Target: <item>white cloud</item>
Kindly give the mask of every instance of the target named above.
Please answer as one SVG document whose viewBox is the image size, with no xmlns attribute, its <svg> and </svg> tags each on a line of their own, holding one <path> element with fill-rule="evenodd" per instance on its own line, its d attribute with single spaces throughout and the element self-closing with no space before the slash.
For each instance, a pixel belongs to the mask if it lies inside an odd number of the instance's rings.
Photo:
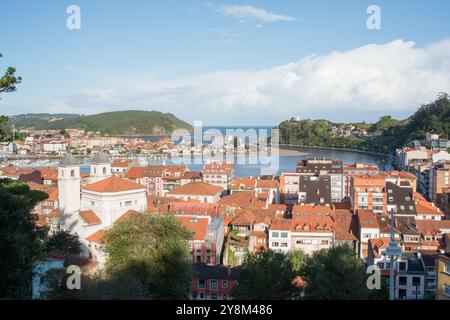
<svg viewBox="0 0 450 320">
<path fill-rule="evenodd" d="M 133 108 L 155 109 L 173 113 L 182 118 L 190 121 L 197 120 L 210 121 L 216 123 L 275 123 L 295 115 L 303 117 L 320 117 L 338 120 L 360 119 L 372 120 L 379 116 L 387 114 L 411 114 L 423 103 L 427 103 L 436 97 L 439 92 L 450 92 L 450 40 L 444 40 L 422 48 L 416 47 L 413 42 L 398 40 L 385 44 L 377 45 L 371 44 L 343 52 L 334 52 L 324 55 L 311 55 L 293 63 L 257 71 L 235 71 L 231 70 L 165 80 L 117 76 L 120 80 L 102 84 L 102 88 L 88 90 L 84 92 L 67 96 L 57 103 L 67 106 L 71 105 L 74 112 L 86 107 L 91 113 L 114 109 Z"/>
<path fill-rule="evenodd" d="M 278 21 L 290 22 L 295 20 L 295 18 L 288 16 L 269 12 L 264 9 L 248 5 L 223 5 L 216 9 L 216 11 L 224 15 L 241 20 L 256 20 L 262 22 L 280 22 Z"/>
</svg>

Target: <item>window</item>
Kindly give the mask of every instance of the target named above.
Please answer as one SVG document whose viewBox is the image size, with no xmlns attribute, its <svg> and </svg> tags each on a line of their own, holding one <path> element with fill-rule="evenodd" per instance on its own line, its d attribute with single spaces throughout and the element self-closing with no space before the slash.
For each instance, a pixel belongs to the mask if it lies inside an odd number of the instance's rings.
<svg viewBox="0 0 450 320">
<path fill-rule="evenodd" d="M 280 238 L 287 238 L 288 237 L 288 233 L 284 232 L 281 232 L 280 236 L 282 237 Z"/>
<path fill-rule="evenodd" d="M 406 286 L 407 284 L 407 277 L 405 276 L 400 276 L 399 279 L 399 285 Z"/>
<path fill-rule="evenodd" d="M 399 270 L 401 271 L 405 271 L 406 269 L 406 262 L 399 262 Z"/>
<path fill-rule="evenodd" d="M 74 177 L 75 175 L 75 170 L 71 170 L 71 177 Z"/>
<path fill-rule="evenodd" d="M 103 174 L 106 175 L 106 167 L 103 167 Z"/>
<path fill-rule="evenodd" d="M 91 206 L 95 206 L 95 202 L 93 201 L 90 202 Z"/>
<path fill-rule="evenodd" d="M 227 300 L 227 295 L 225 292 L 223 295 L 223 300 Z"/>
<path fill-rule="evenodd" d="M 227 280 L 222 280 L 222 288 L 227 288 Z"/>
<path fill-rule="evenodd" d="M 132 201 L 126 201 L 125 203 L 125 207 L 126 205 L 127 207 L 132 205 Z"/>
<path fill-rule="evenodd" d="M 209 253 L 211 252 L 211 244 L 209 243 L 207 244 L 206 245 L 206 252 Z"/>
<path fill-rule="evenodd" d="M 412 280 L 413 286 L 420 286 L 421 282 L 421 278 L 419 277 L 413 277 Z"/>
<path fill-rule="evenodd" d="M 272 237 L 277 238 L 279 237 L 279 232 L 272 232 Z"/>
<path fill-rule="evenodd" d="M 211 293 L 211 300 L 217 300 L 217 294 L 215 293 Z"/>
<path fill-rule="evenodd" d="M 200 299 L 204 299 L 204 292 L 200 292 Z"/>
<path fill-rule="evenodd" d="M 444 284 L 443 292 L 445 296 L 450 297 L 450 285 L 448 285 Z"/>
<path fill-rule="evenodd" d="M 198 286 L 200 289 L 204 289 L 206 287 L 206 283 L 205 279 L 199 279 L 199 283 Z"/>
<path fill-rule="evenodd" d="M 377 263 L 378 268 L 383 269 L 384 269 L 384 263 L 380 262 Z"/>
<path fill-rule="evenodd" d="M 279 245 L 279 243 L 277 242 L 273 242 L 272 245 L 274 247 L 278 247 Z"/>
<path fill-rule="evenodd" d="M 445 264 L 445 271 L 446 273 L 450 273 L 450 262 L 449 262 Z"/>
<path fill-rule="evenodd" d="M 212 290 L 217 290 L 217 280 L 210 280 L 211 291 Z"/>
<path fill-rule="evenodd" d="M 283 247 L 288 247 L 288 244 L 284 242 L 282 242 L 280 246 Z"/>
</svg>

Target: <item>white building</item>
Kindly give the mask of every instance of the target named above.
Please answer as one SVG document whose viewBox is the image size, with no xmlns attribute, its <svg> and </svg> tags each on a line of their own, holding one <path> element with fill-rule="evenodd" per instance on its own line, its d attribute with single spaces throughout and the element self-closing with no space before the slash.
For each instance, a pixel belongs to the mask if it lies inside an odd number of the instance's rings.
<svg viewBox="0 0 450 320">
<path fill-rule="evenodd" d="M 93 158 L 91 161 L 90 168 L 90 172 L 89 183 L 93 183 L 111 176 L 112 172 L 111 168 L 111 164 L 107 155 L 102 152 L 98 152 Z"/>
<path fill-rule="evenodd" d="M 86 257 L 96 260 L 101 264 L 104 260 L 100 245 L 92 246 L 92 239 L 100 241 L 106 230 L 112 226 L 114 222 L 128 212 L 133 211 L 144 212 L 147 207 L 147 200 L 145 188 L 144 186 L 113 176 L 108 176 L 112 173 L 108 169 L 103 177 L 103 168 L 109 167 L 104 161 L 92 165 L 90 170 L 100 169 L 100 174 L 96 174 L 99 181 L 80 187 L 80 170 L 78 162 L 69 152 L 61 161 L 58 169 L 59 207 L 62 217 L 62 228 L 74 234 L 78 235 L 82 244 L 82 254 Z M 91 172 L 91 176 L 94 176 L 94 172 Z"/>
</svg>

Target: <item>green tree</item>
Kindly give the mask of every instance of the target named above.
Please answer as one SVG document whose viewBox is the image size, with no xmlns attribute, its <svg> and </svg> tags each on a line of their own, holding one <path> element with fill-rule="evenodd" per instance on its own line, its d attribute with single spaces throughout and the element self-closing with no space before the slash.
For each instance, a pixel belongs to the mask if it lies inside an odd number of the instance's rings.
<svg viewBox="0 0 450 320">
<path fill-rule="evenodd" d="M 32 211 L 37 202 L 47 199 L 47 195 L 39 191 L 31 191 L 27 185 L 20 182 L 0 179 L 0 279 L 0 299 L 4 298 L 25 299 L 30 297 L 32 270 L 33 262 L 42 255 L 41 243 L 39 238 L 40 234 L 35 225 L 36 217 Z"/>
<path fill-rule="evenodd" d="M 0 79 L 0 94 L 3 93 L 12 92 L 16 91 L 16 85 L 21 83 L 22 79 L 20 76 L 18 77 L 15 75 L 16 69 L 12 67 L 8 67 L 6 71 L 2 77 Z M 0 55 L 0 59 L 2 57 L 1 53 Z"/>
<path fill-rule="evenodd" d="M 21 77 L 16 77 L 15 75 L 16 69 L 12 67 L 8 67 L 5 73 L 0 79 L 0 95 L 3 93 L 13 92 L 16 91 L 16 85 L 21 83 L 22 79 Z M 8 117 L 0 115 L 0 141 L 5 140 L 9 140 L 11 135 L 7 126 L 8 121 Z M 2 56 L 0 53 L 0 59 Z M 0 99 L 1 101 L 1 96 Z"/>
<path fill-rule="evenodd" d="M 293 269 L 293 265 L 288 255 L 270 250 L 262 250 L 253 255 L 249 253 L 245 258 L 243 263 L 239 268 L 239 281 L 234 287 L 232 293 L 233 298 L 237 299 L 254 300 L 281 300 L 290 299 L 298 293 L 298 290 L 293 283 L 293 281 L 296 275 Z"/>
<path fill-rule="evenodd" d="M 351 247 L 346 246 L 339 246 L 317 252 L 310 260 L 305 270 L 307 287 L 305 293 L 306 299 L 335 299 L 339 300 L 356 299 L 369 299 L 369 291 L 366 286 L 367 274 L 363 262 L 358 258 Z"/>
<path fill-rule="evenodd" d="M 188 247 L 188 241 L 192 235 L 173 216 L 159 216 L 137 213 L 120 221 L 105 235 L 104 249 L 108 257 L 105 268 L 106 274 L 108 274 L 107 283 L 126 283 L 132 278 L 134 285 L 140 289 L 140 294 L 145 294 L 142 298 L 161 299 L 178 299 L 187 298 L 192 280 L 192 272 Z"/>
<path fill-rule="evenodd" d="M 45 249 L 47 253 L 57 252 L 62 254 L 66 257 L 71 254 L 76 255 L 80 254 L 81 250 L 81 244 L 77 235 L 73 235 L 65 231 L 59 231 L 53 235 L 49 237 L 49 238 L 45 243 Z"/>
</svg>

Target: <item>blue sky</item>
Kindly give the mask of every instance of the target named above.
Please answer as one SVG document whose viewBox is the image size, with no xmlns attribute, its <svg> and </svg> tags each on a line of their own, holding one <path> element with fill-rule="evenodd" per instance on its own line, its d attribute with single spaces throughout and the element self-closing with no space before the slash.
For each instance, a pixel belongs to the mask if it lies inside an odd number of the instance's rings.
<svg viewBox="0 0 450 320">
<path fill-rule="evenodd" d="M 94 113 L 127 109 L 157 110 L 172 113 L 188 121 L 201 120 L 208 124 L 272 125 L 292 116 L 307 118 L 329 118 L 336 121 L 372 121 L 385 114 L 401 117 L 409 115 L 423 103 L 429 102 L 441 91 L 450 91 L 450 34 L 450 1 L 304 1 L 294 0 L 248 1 L 85 1 L 10 1 L 0 0 L 0 51 L 4 57 L 0 61 L 0 71 L 12 64 L 24 79 L 17 92 L 3 96 L 0 102 L 0 113 L 8 114 L 46 112 Z M 66 25 L 66 8 L 73 3 L 81 8 L 81 30 L 67 30 Z M 381 10 L 381 30 L 369 30 L 366 26 L 367 6 L 377 4 Z"/>
</svg>

